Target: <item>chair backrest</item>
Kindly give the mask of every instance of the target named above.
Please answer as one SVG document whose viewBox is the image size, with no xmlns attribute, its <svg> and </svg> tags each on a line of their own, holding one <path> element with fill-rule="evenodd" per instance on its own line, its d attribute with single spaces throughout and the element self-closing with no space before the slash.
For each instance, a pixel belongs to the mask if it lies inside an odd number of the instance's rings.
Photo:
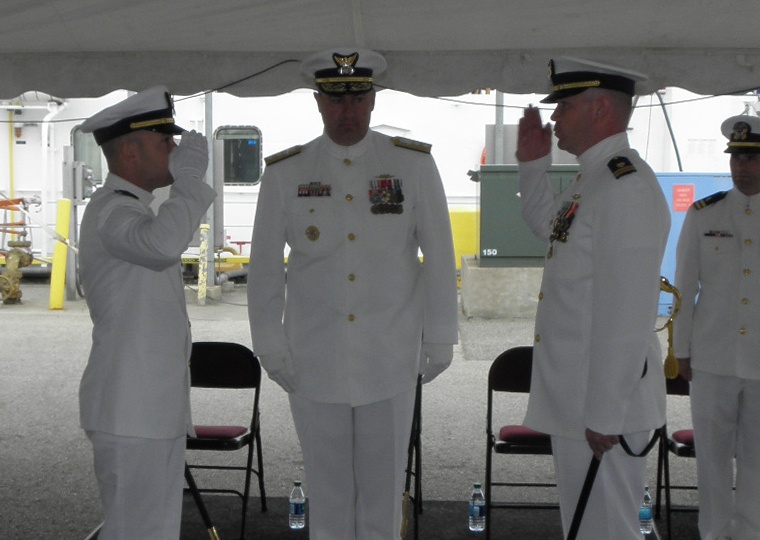
<svg viewBox="0 0 760 540">
<path fill-rule="evenodd" d="M 252 351 L 244 345 L 230 342 L 193 342 L 190 362 L 191 386 L 201 388 L 258 388 L 261 381 L 261 368 L 258 360 Z"/>
<path fill-rule="evenodd" d="M 666 390 L 667 394 L 671 395 L 675 395 L 688 396 L 690 392 L 690 387 L 689 382 L 681 377 L 679 374 L 675 379 L 666 379 Z"/>
<path fill-rule="evenodd" d="M 494 360 L 489 371 L 488 379 L 489 395 L 491 391 L 503 392 L 516 392 L 527 393 L 530 391 L 533 346 L 517 346 L 504 351 Z"/>
</svg>

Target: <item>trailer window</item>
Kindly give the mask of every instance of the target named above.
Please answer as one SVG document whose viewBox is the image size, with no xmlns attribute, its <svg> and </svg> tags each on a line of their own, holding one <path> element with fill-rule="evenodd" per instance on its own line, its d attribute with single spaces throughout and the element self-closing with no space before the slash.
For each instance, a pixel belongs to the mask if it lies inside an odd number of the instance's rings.
<svg viewBox="0 0 760 540">
<path fill-rule="evenodd" d="M 261 132 L 256 126 L 224 126 L 217 129 L 214 135 L 215 162 L 222 165 L 222 175 L 224 184 L 244 184 L 251 185 L 259 182 L 262 170 Z M 214 171 L 219 171 L 218 164 Z"/>
</svg>

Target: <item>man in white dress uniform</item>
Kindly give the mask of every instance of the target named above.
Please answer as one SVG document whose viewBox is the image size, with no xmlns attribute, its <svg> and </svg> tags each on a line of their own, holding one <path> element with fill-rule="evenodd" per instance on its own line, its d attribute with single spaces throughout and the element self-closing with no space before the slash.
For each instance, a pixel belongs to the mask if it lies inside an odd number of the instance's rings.
<svg viewBox="0 0 760 540">
<path fill-rule="evenodd" d="M 93 444 L 95 469 L 106 518 L 98 536 L 102 540 L 179 539 L 183 490 L 186 435 L 192 428 L 189 398 L 189 363 L 191 339 L 180 263 L 180 259 L 216 193 L 203 181 L 209 159 L 206 138 L 194 132 L 185 132 L 174 123 L 172 101 L 167 89 L 161 85 L 136 94 L 94 115 L 82 124 L 82 132 L 92 132 L 107 160 L 109 173 L 103 186 L 95 191 L 84 212 L 79 243 L 81 280 L 93 324 L 91 353 L 80 384 L 80 423 Z M 150 206 L 153 190 L 172 184 L 171 193 L 155 215 Z M 182 134 L 181 144 L 177 147 L 173 137 Z"/>
<path fill-rule="evenodd" d="M 301 70 L 317 88 L 315 99 L 325 127 L 319 138 L 268 158 L 254 224 L 248 284 L 249 312 L 253 346 L 270 378 L 289 393 L 291 408 L 304 459 L 309 498 L 311 540 L 386 540 L 399 537 L 403 481 L 418 372 L 427 383 L 449 366 L 457 338 L 457 283 L 450 221 L 442 183 L 428 145 L 368 130 L 375 99 L 374 79 L 386 67 L 384 58 L 371 50 L 331 49 L 305 60 Z M 283 259 L 285 245 L 289 246 L 286 277 Z"/>
<path fill-rule="evenodd" d="M 651 430 L 661 427 L 665 419 L 665 390 L 662 357 L 655 329 L 660 288 L 660 267 L 670 227 L 669 209 L 653 171 L 629 145 L 626 133 L 636 82 L 644 76 L 620 68 L 561 57 L 550 64 L 552 91 L 542 102 L 558 104 L 551 117 L 560 148 L 577 156 L 581 172 L 562 193 L 556 193 L 546 172 L 551 164 L 551 126 L 543 126 L 537 108 L 527 108 L 519 126 L 518 144 L 519 176 L 523 216 L 534 233 L 548 242 L 536 321 L 532 383 L 525 425 L 551 435 L 563 527 L 567 535 L 592 454 L 602 459 L 577 538 L 587 540 L 613 539 L 617 540 L 640 539 L 638 512 L 646 481 L 646 460 L 628 456 L 619 445 L 622 434 L 634 453 L 645 448 Z"/>
<path fill-rule="evenodd" d="M 760 409 L 760 227 L 760 117 L 741 115 L 730 117 L 720 126 L 728 141 L 726 152 L 730 154 L 730 166 L 734 187 L 696 202 L 688 210 L 678 243 L 675 285 L 682 294 L 682 308 L 674 323 L 674 347 L 682 376 L 690 381 L 691 407 L 697 455 L 697 472 L 699 496 L 699 529 L 702 540 L 747 540 L 760 538 L 760 432 L 755 424 Z"/>
</svg>

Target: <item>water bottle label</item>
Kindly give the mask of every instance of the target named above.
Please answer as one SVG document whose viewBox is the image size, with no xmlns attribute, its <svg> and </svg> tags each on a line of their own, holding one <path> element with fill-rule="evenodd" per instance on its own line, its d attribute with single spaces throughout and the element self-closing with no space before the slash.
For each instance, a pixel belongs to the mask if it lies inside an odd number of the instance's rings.
<svg viewBox="0 0 760 540">
<path fill-rule="evenodd" d="M 304 503 L 299 503 L 291 502 L 289 506 L 289 514 L 299 516 L 304 515 Z"/>
<path fill-rule="evenodd" d="M 652 508 L 650 507 L 641 507 L 639 513 L 639 519 L 642 520 L 650 520 L 653 518 L 652 513 Z"/>
<path fill-rule="evenodd" d="M 485 506 L 482 504 L 470 504 L 470 510 L 469 515 L 473 518 L 482 518 L 485 514 Z"/>
</svg>

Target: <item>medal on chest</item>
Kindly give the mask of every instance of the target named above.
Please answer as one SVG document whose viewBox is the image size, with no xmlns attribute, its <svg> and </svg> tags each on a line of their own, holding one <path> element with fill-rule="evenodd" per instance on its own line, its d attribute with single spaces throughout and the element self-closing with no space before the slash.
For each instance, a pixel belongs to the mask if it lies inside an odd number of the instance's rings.
<svg viewBox="0 0 760 540">
<path fill-rule="evenodd" d="M 552 229 L 550 236 L 550 248 L 547 257 L 551 258 L 553 255 L 553 246 L 555 241 L 566 243 L 569 235 L 569 231 L 579 205 L 574 201 L 564 201 L 551 225 Z"/>
<path fill-rule="evenodd" d="M 404 196 L 402 190 L 402 180 L 389 175 L 380 175 L 370 181 L 369 198 L 372 204 L 371 208 L 372 214 L 399 214 L 403 213 L 403 206 Z"/>
<path fill-rule="evenodd" d="M 307 184 L 299 184 L 297 194 L 298 197 L 331 197 L 331 185 L 327 184 L 323 184 L 320 182 L 311 182 Z"/>
</svg>

